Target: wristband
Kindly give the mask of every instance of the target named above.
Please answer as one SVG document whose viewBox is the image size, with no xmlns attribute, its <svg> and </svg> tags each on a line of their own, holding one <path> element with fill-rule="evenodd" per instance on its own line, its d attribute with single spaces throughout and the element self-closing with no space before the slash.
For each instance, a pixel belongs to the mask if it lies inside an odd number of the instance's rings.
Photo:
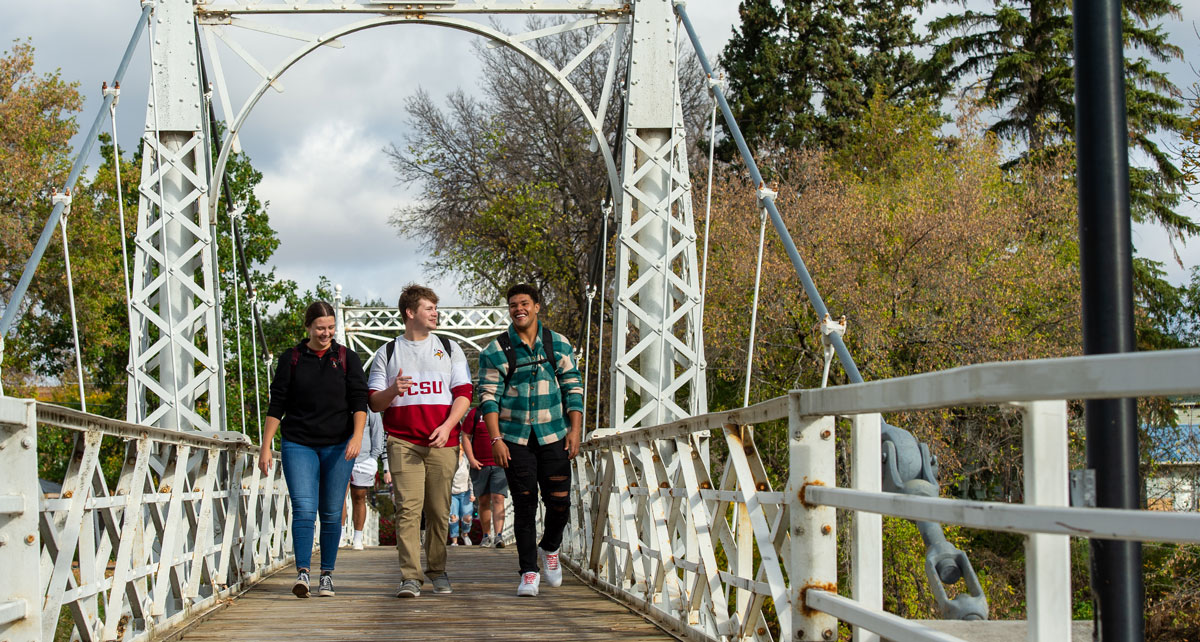
<svg viewBox="0 0 1200 642">
<path fill-rule="evenodd" d="M 493 438 L 492 437 L 491 442 L 493 445 L 498 441 L 502 440 L 503 439 L 502 435 L 497 437 Z"/>
</svg>

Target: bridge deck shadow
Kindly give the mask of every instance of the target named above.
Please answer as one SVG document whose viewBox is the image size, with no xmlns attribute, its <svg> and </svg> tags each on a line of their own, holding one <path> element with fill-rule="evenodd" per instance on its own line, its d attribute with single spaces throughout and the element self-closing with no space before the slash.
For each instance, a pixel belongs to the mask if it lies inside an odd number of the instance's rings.
<svg viewBox="0 0 1200 642">
<path fill-rule="evenodd" d="M 519 640 L 666 640 L 676 639 L 623 606 L 589 588 L 564 569 L 563 585 L 554 589 L 543 585 L 539 597 L 519 599 L 515 594 L 518 580 L 515 546 L 497 550 L 474 547 L 450 547 L 447 569 L 455 591 L 448 595 L 434 595 L 430 582 L 426 582 L 421 596 L 412 600 L 393 597 L 400 580 L 395 550 L 390 547 L 370 547 L 362 551 L 340 550 L 335 575 L 336 597 L 316 598 L 314 574 L 313 597 L 299 600 L 290 593 L 295 571 L 291 566 L 267 578 L 241 596 L 174 638 L 188 642 L 273 641 L 291 638 L 309 640 L 439 640 L 488 639 Z"/>
</svg>

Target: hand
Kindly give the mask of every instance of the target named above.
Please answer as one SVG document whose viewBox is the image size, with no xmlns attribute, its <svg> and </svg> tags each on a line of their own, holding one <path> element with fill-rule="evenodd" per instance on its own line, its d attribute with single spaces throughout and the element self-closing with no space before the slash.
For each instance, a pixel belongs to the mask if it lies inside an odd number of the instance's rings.
<svg viewBox="0 0 1200 642">
<path fill-rule="evenodd" d="M 385 471 L 383 475 L 383 480 L 385 484 L 392 484 L 392 476 L 390 471 Z"/>
<path fill-rule="evenodd" d="M 361 449 L 361 438 L 357 439 L 352 437 L 347 443 L 345 454 L 345 460 L 355 460 Z"/>
<path fill-rule="evenodd" d="M 431 435 L 429 446 L 435 448 L 443 447 L 448 441 L 452 426 L 447 425 L 443 425 L 435 429 Z"/>
<path fill-rule="evenodd" d="M 413 384 L 411 376 L 404 376 L 402 369 L 398 369 L 396 380 L 394 382 L 393 387 L 398 397 L 399 396 L 404 395 Z"/>
<path fill-rule="evenodd" d="M 273 453 L 268 444 L 263 444 L 260 449 L 259 456 L 258 466 L 261 472 L 264 476 L 269 474 L 273 460 Z"/>
<path fill-rule="evenodd" d="M 468 462 L 470 467 L 475 470 L 478 470 L 482 468 L 482 464 L 476 458 L 472 457 L 468 457 Z"/>
<path fill-rule="evenodd" d="M 577 429 L 570 429 L 567 434 L 565 440 L 564 448 L 568 451 L 570 459 L 574 459 L 578 454 L 580 445 L 580 431 Z"/>
<path fill-rule="evenodd" d="M 493 457 L 496 462 L 496 464 L 503 468 L 507 468 L 510 460 L 509 451 L 508 447 L 503 439 L 497 439 L 492 445 Z"/>
</svg>

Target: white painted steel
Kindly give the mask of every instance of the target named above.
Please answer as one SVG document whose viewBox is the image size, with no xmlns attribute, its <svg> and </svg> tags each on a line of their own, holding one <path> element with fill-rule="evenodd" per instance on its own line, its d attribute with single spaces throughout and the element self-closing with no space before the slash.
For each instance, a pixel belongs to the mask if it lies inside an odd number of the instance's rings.
<svg viewBox="0 0 1200 642">
<path fill-rule="evenodd" d="M 403 317 L 397 308 L 342 306 L 339 298 L 335 298 L 335 309 L 338 319 L 339 342 L 368 356 L 364 362 L 364 369 L 368 371 L 378 348 L 404 332 Z M 482 351 L 492 339 L 502 333 L 510 323 L 506 307 L 493 306 L 439 308 L 439 321 L 436 333 L 450 337 L 460 342 L 464 349 L 471 349 L 477 353 Z"/>
<path fill-rule="evenodd" d="M 543 1 L 534 0 L 474 2 L 464 2 L 457 5 L 437 0 L 432 2 L 412 3 L 369 2 L 357 3 L 315 3 L 308 0 L 294 0 L 290 2 L 262 3 L 250 3 L 234 0 L 216 0 L 203 4 L 202 15 L 211 16 L 254 14 L 373 14 L 425 16 L 431 14 L 525 14 L 530 13 L 565 14 L 619 15 L 628 12 L 628 2 L 603 2 L 591 0 Z"/>
<path fill-rule="evenodd" d="M 883 597 L 882 516 L 872 513 L 858 512 L 853 515 L 853 525 L 851 533 L 851 589 L 854 599 L 864 607 L 878 611 L 883 610 Z M 851 487 L 872 492 L 880 492 L 882 488 L 881 449 L 881 416 L 877 413 L 852 416 L 851 439 Z M 853 629 L 853 642 L 879 642 L 879 635 L 870 630 L 856 625 Z"/>
<path fill-rule="evenodd" d="M 979 364 L 930 373 L 816 390 L 805 391 L 802 401 L 804 415 L 847 415 L 871 412 L 887 412 L 957 406 L 999 404 L 1020 401 L 1095 399 L 1129 397 L 1157 397 L 1195 394 L 1200 380 L 1200 348 Z"/>
<path fill-rule="evenodd" d="M 48 405 L 0 397 L 0 428 L 6 436 L 0 456 L 11 483 L 29 487 L 22 493 L 29 505 L 41 507 L 20 516 L 31 523 L 25 530 L 9 532 L 11 524 L 0 514 L 0 534 L 9 538 L 0 548 L 0 561 L 11 581 L 0 584 L 0 601 L 23 599 L 29 604 L 43 605 L 23 618 L 0 628 L 3 638 L 52 640 L 61 635 L 84 640 L 146 640 L 160 638 L 291 561 L 290 505 L 278 461 L 265 483 L 260 483 L 256 448 L 242 434 L 186 432 L 133 424 Z M 38 486 L 36 442 L 40 423 L 42 431 L 58 431 L 76 444 L 63 478 L 59 494 L 43 496 Z M 117 476 L 111 479 L 101 463 L 114 449 L 126 451 Z M 71 631 L 58 631 L 60 608 L 69 610 Z M 10 422 L 18 405 L 28 409 L 24 425 Z M 150 463 L 157 457 L 166 467 L 156 473 Z M 17 455 L 30 460 L 21 465 Z M 257 552 L 245 557 L 242 550 Z"/>
<path fill-rule="evenodd" d="M 147 109 L 135 244 L 132 314 L 129 320 L 134 346 L 128 391 L 129 421 L 178 429 L 220 429 L 223 356 L 217 342 L 218 319 L 210 247 L 208 160 L 209 147 L 202 124 L 203 104 L 194 27 L 195 0 L 157 3 L 151 16 L 152 88 Z M 207 406 L 205 415 L 196 410 Z"/>
<path fill-rule="evenodd" d="M 811 494 L 812 501 L 826 505 L 850 510 L 874 512 L 919 521 L 929 521 L 1003 532 L 1048 534 L 1131 541 L 1153 541 L 1200 544 L 1200 514 L 1192 514 L 1138 510 L 1036 506 L 898 495 L 887 493 L 873 493 L 843 488 L 814 488 Z"/>
<path fill-rule="evenodd" d="M 801 641 L 827 641 L 837 637 L 837 620 L 826 613 L 805 608 L 806 594 L 813 590 L 837 590 L 837 545 L 836 510 L 816 504 L 808 499 L 808 492 L 822 486 L 835 487 L 834 417 L 801 416 L 797 397 L 793 395 L 789 425 L 789 473 L 788 492 L 798 498 L 791 506 L 791 533 L 793 537 L 789 567 L 790 593 L 787 600 L 776 599 L 776 605 L 790 602 L 790 609 L 777 608 L 781 628 L 790 639 Z"/>
<path fill-rule="evenodd" d="M 1030 642 L 1042 640 L 1069 640 L 1071 636 L 1071 585 L 1069 537 L 1034 532 L 1026 537 L 1026 570 L 1027 638 Z M 1023 426 L 1025 501 L 1027 505 L 1065 507 L 1069 505 L 1067 433 L 1067 409 L 1065 401 L 1040 401 L 1020 404 L 1023 413 Z"/>
<path fill-rule="evenodd" d="M 871 630 L 890 640 L 909 642 L 966 642 L 960 638 L 930 628 L 920 624 L 883 611 L 866 607 L 857 602 L 826 591 L 814 590 L 807 593 L 806 600 L 807 606 L 828 613 L 841 620 L 853 624 L 859 628 Z M 1058 641 L 1069 640 L 1069 637 L 1056 639 Z"/>
<path fill-rule="evenodd" d="M 0 396 L 0 468 L 4 475 L 4 491 L 22 498 L 22 511 L 0 513 L 0 565 L 6 581 L 0 582 L 0 604 L 4 605 L 0 623 L 0 638 L 12 640 L 41 640 L 43 592 L 40 585 L 41 539 L 36 499 L 41 493 L 39 486 L 35 406 L 33 402 Z"/>
</svg>

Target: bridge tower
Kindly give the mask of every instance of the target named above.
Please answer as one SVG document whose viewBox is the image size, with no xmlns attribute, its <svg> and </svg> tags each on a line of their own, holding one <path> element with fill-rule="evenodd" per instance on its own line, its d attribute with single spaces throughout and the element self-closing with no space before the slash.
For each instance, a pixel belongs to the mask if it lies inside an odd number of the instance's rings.
<svg viewBox="0 0 1200 642">
<path fill-rule="evenodd" d="M 614 308 L 613 369 L 610 398 L 612 428 L 617 432 L 642 425 L 652 425 L 707 412 L 700 287 L 686 140 L 677 70 L 678 30 L 671 0 L 637 0 L 634 4 L 626 97 L 626 117 L 621 134 L 622 158 Z"/>
<path fill-rule="evenodd" d="M 213 241 L 209 218 L 211 142 L 205 124 L 205 98 L 201 80 L 194 0 L 158 0 L 150 19 L 151 81 L 142 146 L 143 155 L 136 234 L 130 331 L 132 337 L 127 410 L 128 421 L 167 428 L 222 430 L 222 363 L 217 298 L 214 286 Z"/>
<path fill-rule="evenodd" d="M 436 0 L 417 13 L 422 21 L 483 33 L 519 49 L 523 38 L 512 38 L 458 18 L 467 13 L 594 14 L 597 24 L 611 24 L 631 39 L 613 38 L 613 46 L 626 53 L 625 117 L 617 137 L 621 167 L 611 162 L 615 154 L 606 149 L 618 214 L 610 402 L 612 429 L 619 431 L 689 416 L 707 411 L 698 266 L 685 133 L 677 71 L 678 27 L 671 0 L 639 0 L 602 6 L 593 0 L 543 0 L 505 9 Z M 201 77 L 197 27 L 230 25 L 229 15 L 255 11 L 255 5 L 191 0 L 157 0 L 152 20 L 153 84 L 147 109 L 135 263 L 134 310 L 130 325 L 135 347 L 131 365 L 128 416 L 131 421 L 176 428 L 220 429 L 223 386 L 220 329 L 214 273 L 210 169 L 211 134 L 206 128 L 207 101 Z M 300 12 L 378 14 L 379 25 L 415 17 L 411 6 L 369 2 L 321 6 L 288 0 L 282 4 Z M 251 97 L 227 133 L 227 147 L 258 95 Z M 603 108 L 585 113 L 598 136 L 602 136 Z M 569 70 L 548 69 L 552 76 L 570 90 Z M 263 74 L 269 84 L 292 63 L 284 62 L 274 73 Z M 221 152 L 212 175 L 219 176 L 227 152 Z M 607 34 L 579 55 L 591 55 Z M 224 89 L 218 66 L 218 87 Z"/>
</svg>

